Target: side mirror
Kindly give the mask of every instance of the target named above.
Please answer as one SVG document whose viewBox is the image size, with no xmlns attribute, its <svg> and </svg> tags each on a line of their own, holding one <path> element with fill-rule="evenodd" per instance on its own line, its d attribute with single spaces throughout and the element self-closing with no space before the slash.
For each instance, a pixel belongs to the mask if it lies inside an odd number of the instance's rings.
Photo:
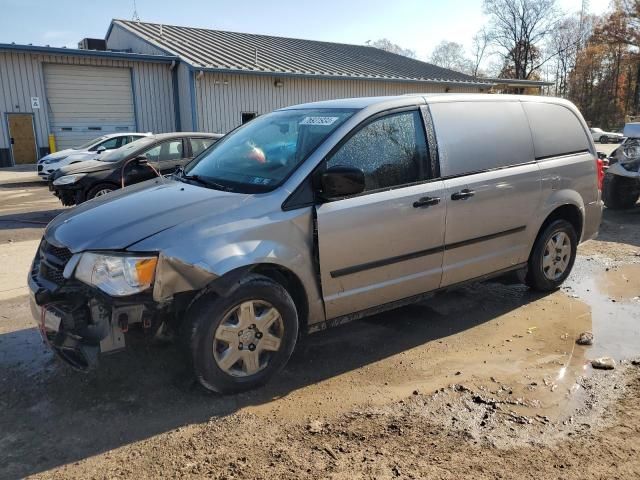
<svg viewBox="0 0 640 480">
<path fill-rule="evenodd" d="M 337 165 L 328 169 L 321 174 L 320 179 L 321 194 L 324 198 L 329 199 L 342 197 L 362 193 L 365 188 L 365 177 L 364 173 L 361 169 L 357 168 Z"/>
<path fill-rule="evenodd" d="M 106 147 L 102 146 L 99 146 L 96 151 L 99 155 L 100 154 L 106 151 L 107 150 Z"/>
<path fill-rule="evenodd" d="M 144 155 L 139 155 L 134 159 L 136 163 L 136 164 L 144 166 L 148 165 L 148 158 Z"/>
</svg>

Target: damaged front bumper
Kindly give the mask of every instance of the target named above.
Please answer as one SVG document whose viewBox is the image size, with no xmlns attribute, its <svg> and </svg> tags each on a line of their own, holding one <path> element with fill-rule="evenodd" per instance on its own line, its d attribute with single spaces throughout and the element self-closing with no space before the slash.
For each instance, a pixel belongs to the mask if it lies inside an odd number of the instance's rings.
<svg viewBox="0 0 640 480">
<path fill-rule="evenodd" d="M 43 239 L 38 250 L 28 277 L 31 312 L 45 342 L 63 359 L 74 367 L 83 370 L 96 366 L 100 353 L 114 352 L 125 348 L 125 334 L 131 326 L 139 324 L 144 329 L 158 330 L 163 321 L 163 311 L 149 294 L 141 294 L 125 298 L 114 299 L 93 288 L 72 279 L 65 278 L 64 271 L 67 264 L 71 261 L 72 253 L 66 248 L 52 244 Z"/>
</svg>

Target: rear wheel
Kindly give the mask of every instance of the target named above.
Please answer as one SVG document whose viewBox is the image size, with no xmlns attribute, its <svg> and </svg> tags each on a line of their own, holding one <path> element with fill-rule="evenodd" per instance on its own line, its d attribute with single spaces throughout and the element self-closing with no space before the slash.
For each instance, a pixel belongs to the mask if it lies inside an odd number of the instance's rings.
<svg viewBox="0 0 640 480">
<path fill-rule="evenodd" d="M 221 393 L 231 393 L 251 389 L 263 384 L 284 367 L 294 349 L 298 334 L 298 320 L 295 304 L 286 290 L 279 284 L 263 276 L 253 275 L 246 279 L 228 295 L 220 296 L 213 294 L 203 296 L 188 312 L 185 335 L 186 345 L 197 378 L 206 389 Z"/>
<path fill-rule="evenodd" d="M 86 195 L 86 199 L 89 200 L 94 198 L 103 196 L 117 189 L 113 184 L 98 184 L 90 189 Z"/>
<path fill-rule="evenodd" d="M 600 143 L 603 144 L 607 144 L 608 142 L 608 137 L 606 136 L 601 136 L 600 139 Z"/>
<path fill-rule="evenodd" d="M 565 220 L 561 219 L 552 222 L 546 226 L 536 240 L 528 262 L 528 269 L 525 282 L 530 288 L 540 291 L 551 291 L 557 289 L 569 275 L 574 263 L 577 250 L 577 235 L 572 224 Z"/>
<path fill-rule="evenodd" d="M 640 196 L 640 186 L 638 180 L 617 175 L 607 174 L 604 179 L 602 196 L 606 206 L 611 209 L 624 209 L 633 207 L 637 202 Z"/>
</svg>

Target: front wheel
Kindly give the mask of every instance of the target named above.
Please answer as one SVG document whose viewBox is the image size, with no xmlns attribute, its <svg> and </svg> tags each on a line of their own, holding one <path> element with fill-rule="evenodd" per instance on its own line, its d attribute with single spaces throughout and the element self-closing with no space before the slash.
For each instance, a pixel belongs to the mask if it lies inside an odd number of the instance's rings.
<svg viewBox="0 0 640 480">
<path fill-rule="evenodd" d="M 528 269 L 525 283 L 534 290 L 546 292 L 557 289 L 567 278 L 573 266 L 577 251 L 577 235 L 572 224 L 565 220 L 560 219 L 552 222 L 546 226 L 536 240 L 528 262 Z"/>
<path fill-rule="evenodd" d="M 280 284 L 260 275 L 249 276 L 234 290 L 226 296 L 211 294 L 203 296 L 188 312 L 185 335 L 188 350 L 196 376 L 205 388 L 220 393 L 230 393 L 252 389 L 265 383 L 285 365 L 292 353 L 298 337 L 298 317 L 294 302 L 289 294 Z"/>
<path fill-rule="evenodd" d="M 604 136 L 600 137 L 600 143 L 603 144 L 607 144 L 608 142 L 608 137 Z"/>
<path fill-rule="evenodd" d="M 112 192 L 112 191 L 117 190 L 115 186 L 111 184 L 98 184 L 90 189 L 87 193 L 86 198 L 88 200 L 95 198 L 100 197 Z"/>
</svg>

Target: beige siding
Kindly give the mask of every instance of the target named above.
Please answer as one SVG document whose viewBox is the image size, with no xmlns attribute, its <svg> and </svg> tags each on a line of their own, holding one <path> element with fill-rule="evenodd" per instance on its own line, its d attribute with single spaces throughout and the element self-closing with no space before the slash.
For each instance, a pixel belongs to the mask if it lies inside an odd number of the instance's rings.
<svg viewBox="0 0 640 480">
<path fill-rule="evenodd" d="M 195 80 L 198 130 L 219 133 L 225 133 L 241 124 L 241 112 L 252 112 L 263 114 L 282 107 L 303 103 L 330 99 L 386 95 L 396 95 L 410 93 L 430 93 L 445 92 L 446 86 L 403 82 L 317 79 L 252 75 L 230 75 L 214 73 L 205 73 Z M 479 88 L 467 87 L 450 87 L 450 92 L 479 92 Z M 275 87 L 275 81 L 282 81 L 282 87 Z"/>
<path fill-rule="evenodd" d="M 171 72 L 169 64 L 95 57 L 17 52 L 0 52 L 0 114 L 15 112 L 33 113 L 38 146 L 42 148 L 48 146 L 49 122 L 49 115 L 44 83 L 43 64 L 61 64 L 118 67 L 132 70 L 133 85 L 138 130 L 162 133 L 175 130 L 175 121 Z M 0 149 L 9 149 L 9 139 L 6 121 L 4 117 L 0 123 Z M 34 95 L 40 98 L 41 109 L 31 109 L 31 99 Z"/>
</svg>

